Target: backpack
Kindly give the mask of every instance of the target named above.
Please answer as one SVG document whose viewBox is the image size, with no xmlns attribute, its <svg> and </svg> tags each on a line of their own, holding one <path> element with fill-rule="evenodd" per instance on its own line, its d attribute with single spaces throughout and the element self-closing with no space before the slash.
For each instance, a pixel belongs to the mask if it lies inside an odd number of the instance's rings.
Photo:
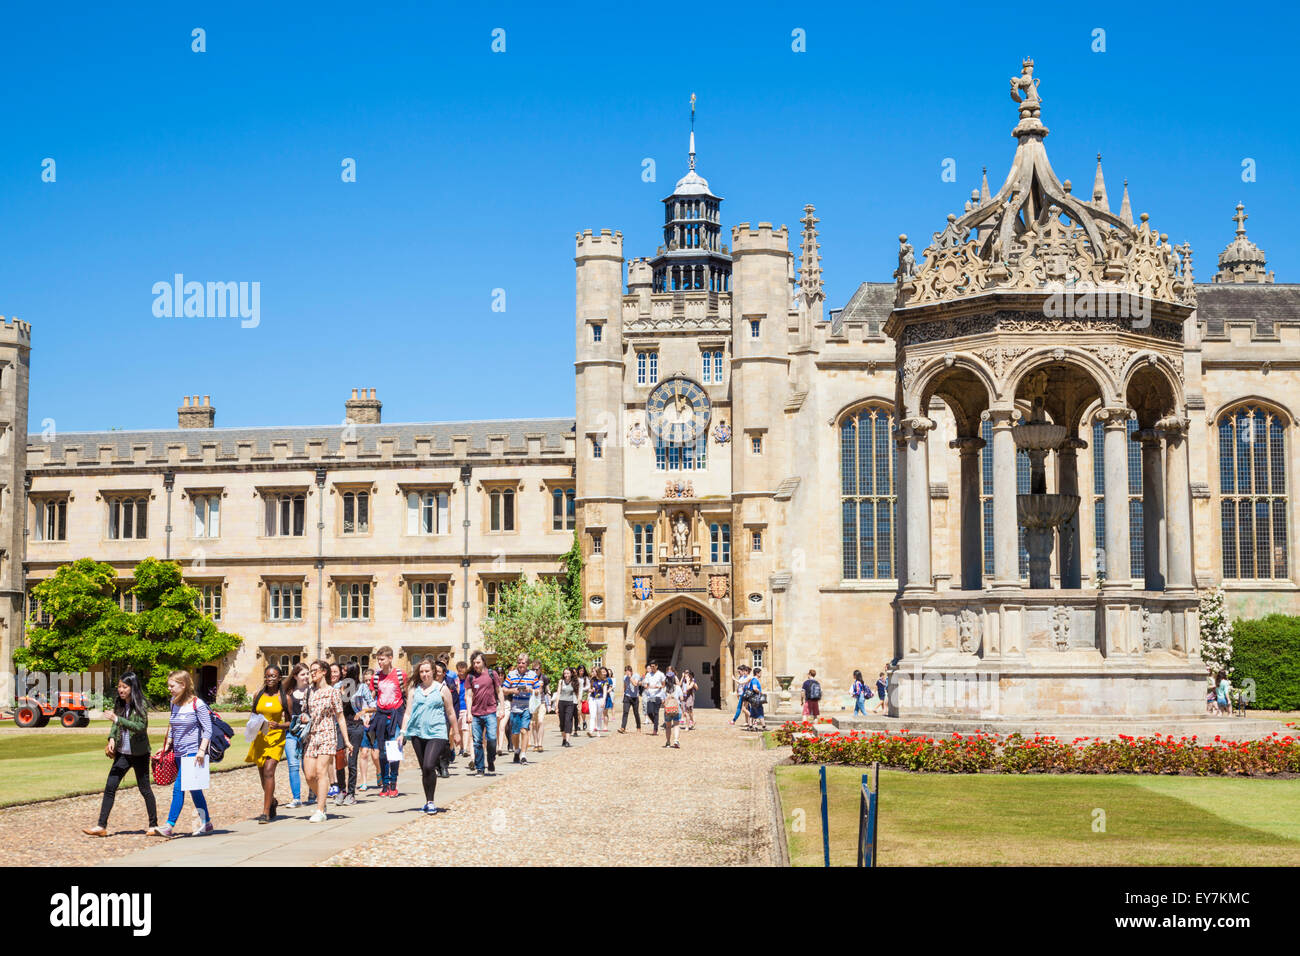
<svg viewBox="0 0 1300 956">
<path fill-rule="evenodd" d="M 663 710 L 666 715 L 676 715 L 679 711 L 679 702 L 676 696 L 669 695 L 665 698 Z"/>
<path fill-rule="evenodd" d="M 822 690 L 819 682 L 815 680 L 811 680 L 807 698 L 810 701 L 819 701 L 822 697 Z"/>
<path fill-rule="evenodd" d="M 234 734 L 234 730 L 216 711 L 209 708 L 212 733 L 209 741 L 208 756 L 209 763 L 216 763 L 222 760 Z M 197 700 L 194 708 L 197 714 Z"/>
</svg>

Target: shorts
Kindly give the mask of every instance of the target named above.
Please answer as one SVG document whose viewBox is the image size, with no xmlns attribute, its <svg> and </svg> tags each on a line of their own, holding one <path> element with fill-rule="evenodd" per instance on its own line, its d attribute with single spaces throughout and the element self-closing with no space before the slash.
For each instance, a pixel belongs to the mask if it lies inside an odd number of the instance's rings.
<svg viewBox="0 0 1300 956">
<path fill-rule="evenodd" d="M 680 722 L 681 717 L 680 713 L 676 714 L 665 714 L 662 720 L 663 726 L 668 727 Z"/>
<path fill-rule="evenodd" d="M 513 735 L 521 733 L 529 729 L 531 724 L 531 714 L 527 711 L 515 711 L 510 714 L 509 727 L 509 733 Z"/>
</svg>

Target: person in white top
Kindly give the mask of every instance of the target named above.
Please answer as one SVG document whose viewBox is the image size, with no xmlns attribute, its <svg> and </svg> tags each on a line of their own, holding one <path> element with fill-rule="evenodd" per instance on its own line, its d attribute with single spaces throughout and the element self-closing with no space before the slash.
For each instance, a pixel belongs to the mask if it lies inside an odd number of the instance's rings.
<svg viewBox="0 0 1300 956">
<path fill-rule="evenodd" d="M 659 672 L 656 663 L 650 662 L 646 673 L 642 679 L 641 683 L 645 700 L 646 717 L 651 721 L 651 735 L 657 735 L 659 727 L 660 708 L 664 697 L 664 687 L 665 679 L 663 674 Z"/>
</svg>

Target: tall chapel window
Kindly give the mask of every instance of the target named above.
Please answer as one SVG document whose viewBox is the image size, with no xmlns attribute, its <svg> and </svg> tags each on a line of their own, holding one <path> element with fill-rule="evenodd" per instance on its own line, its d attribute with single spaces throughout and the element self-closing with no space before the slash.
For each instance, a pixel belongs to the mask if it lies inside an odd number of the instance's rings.
<svg viewBox="0 0 1300 956">
<path fill-rule="evenodd" d="M 888 579 L 895 577 L 893 563 L 895 543 L 894 513 L 895 505 L 894 460 L 892 436 L 893 419 L 889 409 L 874 407 L 860 410 L 844 419 L 840 425 L 841 465 L 842 568 L 844 579 Z"/>
<path fill-rule="evenodd" d="M 1257 407 L 1243 407 L 1224 414 L 1218 420 L 1219 477 L 1222 565 L 1223 578 L 1236 580 L 1285 578 L 1288 574 L 1288 538 L 1286 474 L 1286 425 L 1276 414 Z"/>
</svg>

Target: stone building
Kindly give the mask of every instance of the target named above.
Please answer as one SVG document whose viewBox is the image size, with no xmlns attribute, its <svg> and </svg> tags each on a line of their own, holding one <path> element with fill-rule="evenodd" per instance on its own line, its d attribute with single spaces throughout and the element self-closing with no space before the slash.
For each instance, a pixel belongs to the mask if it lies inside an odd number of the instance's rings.
<svg viewBox="0 0 1300 956">
<path fill-rule="evenodd" d="M 841 309 L 826 309 L 815 208 L 805 205 L 797 237 L 767 222 L 724 230 L 723 199 L 696 169 L 693 129 L 686 172 L 663 202 L 663 243 L 651 257 L 625 258 L 621 233 L 589 230 L 576 236 L 575 419 L 384 425 L 374 390 L 353 391 L 344 426 L 217 428 L 208 398 L 184 400 L 175 430 L 25 436 L 30 327 L 5 321 L 0 345 L 0 617 L 5 662 L 21 635 L 22 590 L 85 554 L 113 563 L 124 577 L 146 555 L 175 557 L 223 627 L 247 638 L 239 654 L 206 672 L 205 681 L 256 683 L 263 663 L 328 654 L 363 660 L 382 642 L 411 655 L 473 645 L 503 581 L 556 573 L 577 527 L 584 559 L 584 611 L 590 641 L 611 668 L 654 660 L 696 670 L 704 701 L 732 696 L 725 678 L 739 662 L 759 664 L 770 677 L 817 669 L 830 695 L 844 691 L 855 668 L 871 678 L 894 658 L 1011 676 L 1031 659 L 1108 673 L 1110 700 L 1145 697 L 1133 712 L 1186 706 L 1195 692 L 1196 590 L 1222 583 L 1235 616 L 1300 611 L 1297 564 L 1290 547 L 1300 388 L 1300 286 L 1275 283 L 1264 253 L 1247 237 L 1242 206 L 1211 282 L 1195 282 L 1192 255 L 1134 213 L 1126 182 L 1114 213 L 1099 158 L 1088 196 L 1057 179 L 1047 160 L 1036 85 L 1017 87 L 1022 120 L 1006 186 L 994 193 L 984 183 L 917 258 L 904 236 L 894 281 L 862 283 Z M 1078 497 L 1073 511 L 1027 543 L 1016 500 L 1036 494 Z M 1100 315 L 1073 299 L 1046 300 L 1087 273 L 1138 315 Z M 1038 713 L 1100 687 L 1066 680 L 1022 696 L 1019 706 Z M 1065 426 L 1069 437 L 1049 450 L 1016 446 L 1025 422 Z M 1161 692 L 1123 686 L 1147 667 Z"/>
<path fill-rule="evenodd" d="M 1112 212 L 1099 156 L 1091 194 L 1077 197 L 1048 164 L 1031 63 L 1018 82 L 1022 124 L 1006 187 L 992 195 L 986 182 L 935 237 L 922 266 L 903 236 L 894 282 L 863 282 L 843 308 L 826 312 L 815 208 L 804 206 L 796 258 L 786 226 L 740 224 L 721 242 L 721 199 L 696 169 L 693 130 L 687 172 L 664 201 L 664 243 L 651 258 L 625 258 L 621 233 L 585 231 L 576 237 L 577 469 L 589 636 L 611 666 L 657 659 L 696 669 L 706 694 L 727 696 L 726 678 L 739 663 L 761 664 L 770 677 L 818 669 L 829 692 L 844 691 L 855 668 L 871 678 L 890 661 L 916 659 L 1000 679 L 1006 706 L 1024 713 L 1079 713 L 1124 703 L 1112 713 L 1183 713 L 1201 708 L 1196 590 L 1221 582 L 1235 615 L 1300 610 L 1289 538 L 1296 519 L 1289 488 L 1297 467 L 1293 423 L 1300 383 L 1300 288 L 1274 283 L 1263 253 L 1245 236 L 1243 209 L 1211 283 L 1194 283 L 1192 253 L 1134 217 L 1126 181 L 1118 211 Z M 1016 383 L 1037 384 L 1042 417 L 1065 425 L 1068 441 L 1042 470 L 1043 493 L 1078 497 L 1065 528 L 1047 531 L 1035 569 L 1016 510 L 1038 470 L 1012 436 L 1036 415 L 1031 394 Z M 1140 311 L 1101 322 L 1047 300 L 1051 292 L 1078 294 L 1087 275 L 1096 278 L 1105 308 Z M 1071 659 L 1076 673 L 1025 691 L 1016 666 L 1032 658 L 1048 671 Z M 955 323 L 993 312 L 993 326 L 958 336 Z M 1039 273 L 1010 276 L 1031 240 Z M 973 288 L 973 261 L 995 277 Z M 915 699 L 909 710 L 951 709 Z"/>
</svg>

